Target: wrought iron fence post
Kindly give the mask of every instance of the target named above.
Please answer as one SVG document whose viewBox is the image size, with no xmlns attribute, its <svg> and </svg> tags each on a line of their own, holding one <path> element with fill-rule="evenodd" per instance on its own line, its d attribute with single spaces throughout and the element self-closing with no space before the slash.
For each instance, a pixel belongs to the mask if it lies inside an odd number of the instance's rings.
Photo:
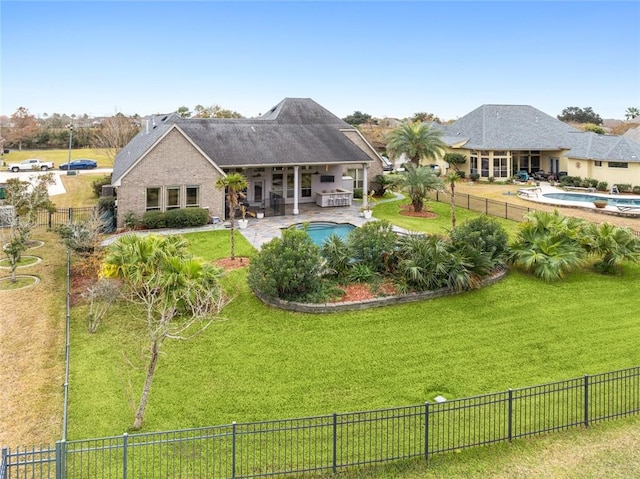
<svg viewBox="0 0 640 479">
<path fill-rule="evenodd" d="M 585 427 L 589 427 L 589 376 L 585 373 L 584 380 L 584 423 Z"/>
<path fill-rule="evenodd" d="M 66 466 L 65 462 L 66 456 L 66 442 L 63 440 L 56 442 L 55 455 L 55 475 L 56 479 L 65 479 L 66 475 Z"/>
<path fill-rule="evenodd" d="M 512 443 L 513 431 L 513 390 L 510 388 L 508 391 L 508 441 Z"/>
<path fill-rule="evenodd" d="M 486 198 L 485 201 L 485 214 L 488 215 L 488 198 Z"/>
<path fill-rule="evenodd" d="M 333 416 L 333 461 L 332 466 L 333 474 L 337 474 L 337 415 L 334 411 Z"/>
<path fill-rule="evenodd" d="M 127 475 L 128 471 L 127 469 L 128 455 L 128 451 L 127 447 L 128 443 L 128 433 L 125 432 L 123 435 L 123 479 L 127 479 Z"/>
<path fill-rule="evenodd" d="M 48 228 L 51 229 L 52 227 L 52 219 L 53 213 L 50 211 L 48 211 Z"/>
<path fill-rule="evenodd" d="M 508 219 L 508 204 L 509 203 L 505 202 L 505 219 Z"/>
<path fill-rule="evenodd" d="M 425 402 L 425 420 L 424 443 L 424 451 L 425 461 L 428 460 L 429 444 L 429 424 L 430 406 L 430 402 Z"/>
<path fill-rule="evenodd" d="M 70 207 L 68 211 L 68 217 L 69 223 L 72 223 L 73 217 L 73 208 Z"/>
<path fill-rule="evenodd" d="M 236 421 L 233 421 L 232 424 L 232 478 L 235 479 L 236 475 Z"/>
<path fill-rule="evenodd" d="M 7 477 L 6 471 L 7 467 L 8 448 L 4 447 L 3 447 L 1 452 L 0 467 L 0 477 L 3 478 Z"/>
</svg>

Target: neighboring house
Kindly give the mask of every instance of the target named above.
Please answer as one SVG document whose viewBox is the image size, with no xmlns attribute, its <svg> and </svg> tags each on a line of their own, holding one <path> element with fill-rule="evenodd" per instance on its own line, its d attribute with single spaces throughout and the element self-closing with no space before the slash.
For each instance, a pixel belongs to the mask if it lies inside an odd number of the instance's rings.
<svg viewBox="0 0 640 479">
<path fill-rule="evenodd" d="M 117 189 L 118 221 L 120 227 L 128 213 L 133 213 L 139 217 L 147 211 L 194 207 L 208 208 L 211 216 L 225 217 L 225 194 L 214 186 L 220 177 L 231 172 L 241 172 L 248 180 L 247 200 L 252 207 L 268 209 L 274 201 L 292 206 L 293 214 L 298 214 L 299 204 L 316 202 L 316 194 L 341 189 L 368 188 L 375 176 L 383 173 L 383 162 L 381 158 L 356 128 L 344 122 L 311 99 L 287 98 L 260 117 L 249 119 L 184 119 L 175 114 L 154 117 L 147 125 L 116 157 L 111 184 Z"/>
<path fill-rule="evenodd" d="M 448 125 L 431 125 L 442 132 L 442 139 L 448 147 L 446 151 L 464 154 L 468 160 L 461 170 L 468 174 L 477 173 L 482 178 L 508 179 L 519 171 L 532 173 L 540 170 L 556 174 L 564 172 L 569 175 L 596 179 L 607 182 L 611 185 L 617 183 L 628 183 L 640 186 L 640 145 L 626 137 L 596 134 L 579 130 L 530 106 L 522 105 L 500 105 L 488 104 L 480 107 Z M 440 167 L 446 168 L 444 161 L 439 158 Z"/>
</svg>

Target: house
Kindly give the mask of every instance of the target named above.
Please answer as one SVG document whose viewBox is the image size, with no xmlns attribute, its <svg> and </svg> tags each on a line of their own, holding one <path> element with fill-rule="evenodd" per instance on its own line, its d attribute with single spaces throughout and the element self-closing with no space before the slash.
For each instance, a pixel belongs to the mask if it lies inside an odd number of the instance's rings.
<svg viewBox="0 0 640 479">
<path fill-rule="evenodd" d="M 446 151 L 465 155 L 468 160 L 461 170 L 468 174 L 476 173 L 482 178 L 508 179 L 519 171 L 533 173 L 540 170 L 554 174 L 564 172 L 569 175 L 597 179 L 611 184 L 620 183 L 640 185 L 640 146 L 628 137 L 596 134 L 579 130 L 530 106 L 524 105 L 505 105 L 487 104 L 480 107 L 448 125 L 432 125 L 442 132 L 442 138 L 447 146 Z M 440 158 L 438 162 L 443 169 L 449 166 Z"/>
<path fill-rule="evenodd" d="M 252 207 L 269 209 L 286 203 L 295 215 L 302 203 L 316 203 L 326 206 L 332 202 L 322 202 L 322 195 L 342 190 L 352 192 L 355 187 L 367 190 L 375 176 L 383 173 L 383 160 L 356 128 L 346 123 L 309 98 L 286 98 L 261 117 L 248 119 L 184 119 L 175 114 L 153 117 L 146 126 L 116 157 L 111 184 L 117 189 L 119 227 L 130 212 L 140 218 L 147 211 L 166 211 L 171 209 L 195 207 L 208 208 L 211 216 L 225 218 L 225 194 L 215 187 L 216 181 L 225 174 L 240 171 L 248 180 L 247 200 Z"/>
</svg>

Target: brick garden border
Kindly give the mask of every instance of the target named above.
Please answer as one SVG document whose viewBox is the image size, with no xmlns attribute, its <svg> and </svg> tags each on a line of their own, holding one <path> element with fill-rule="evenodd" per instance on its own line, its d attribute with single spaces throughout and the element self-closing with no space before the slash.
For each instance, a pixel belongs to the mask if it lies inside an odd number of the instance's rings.
<svg viewBox="0 0 640 479">
<path fill-rule="evenodd" d="M 316 314 L 363 310 L 378 307 L 402 304 L 436 298 L 465 292 L 469 290 L 459 292 L 450 288 L 442 288 L 437 290 L 427 291 L 395 296 L 388 296 L 357 301 L 321 303 L 303 303 L 292 301 L 288 301 L 276 298 L 270 298 L 258 291 L 254 291 L 254 294 L 264 303 L 270 306 L 290 311 Z M 507 267 L 499 267 L 491 274 L 482 280 L 480 285 L 477 289 L 491 285 L 499 281 L 505 277 L 508 272 Z"/>
</svg>

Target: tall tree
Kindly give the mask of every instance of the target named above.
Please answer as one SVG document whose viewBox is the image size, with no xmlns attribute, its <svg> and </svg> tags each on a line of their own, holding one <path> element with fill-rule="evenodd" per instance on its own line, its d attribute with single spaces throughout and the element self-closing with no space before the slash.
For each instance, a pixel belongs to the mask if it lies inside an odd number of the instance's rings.
<svg viewBox="0 0 640 479">
<path fill-rule="evenodd" d="M 640 109 L 636 107 L 628 107 L 625 113 L 625 117 L 627 121 L 628 120 L 634 119 L 639 116 L 640 116 Z"/>
<path fill-rule="evenodd" d="M 140 126 L 134 117 L 128 117 L 119 112 L 114 116 L 104 120 L 96 133 L 96 144 L 98 148 L 104 149 L 105 156 L 113 163 L 117 154 L 140 130 Z"/>
<path fill-rule="evenodd" d="M 581 108 L 572 106 L 565 108 L 557 118 L 563 122 L 586 123 L 592 123 L 596 125 L 600 125 L 604 122 L 601 117 L 593 111 L 592 107 Z"/>
<path fill-rule="evenodd" d="M 190 339 L 207 328 L 220 312 L 226 301 L 219 282 L 223 270 L 191 258 L 187 250 L 188 243 L 180 236 L 163 237 L 158 235 L 142 236 L 131 234 L 122 237 L 109 247 L 101 271 L 102 277 L 120 279 L 124 293 L 127 299 L 140 305 L 145 312 L 149 343 L 149 353 L 145 380 L 132 429 L 141 429 L 153 380 L 164 341 L 168 339 Z"/>
<path fill-rule="evenodd" d="M 176 112 L 181 118 L 190 118 L 192 114 L 188 107 L 184 106 L 182 106 L 178 108 Z"/>
<path fill-rule="evenodd" d="M 408 156 L 415 166 L 419 166 L 424 159 L 436 159 L 437 157 L 446 146 L 441 139 L 441 132 L 431 128 L 427 125 L 422 123 L 410 123 L 406 122 L 390 132 L 387 136 L 387 151 L 394 156 L 398 156 L 403 153 Z"/>
<path fill-rule="evenodd" d="M 195 118 L 242 118 L 241 114 L 235 111 L 227 109 L 222 108 L 220 105 L 216 104 L 206 107 L 199 104 L 194 107 L 194 111 L 192 116 Z"/>
<path fill-rule="evenodd" d="M 22 146 L 23 142 L 27 141 L 34 137 L 37 133 L 38 127 L 36 117 L 30 113 L 28 109 L 24 107 L 19 107 L 11 117 L 11 125 L 6 134 L 7 141 L 15 145 L 17 144 L 19 150 L 22 150 Z"/>
<path fill-rule="evenodd" d="M 412 164 L 407 164 L 407 168 L 401 174 L 397 175 L 395 179 L 400 189 L 408 194 L 411 199 L 413 210 L 416 212 L 421 212 L 424 206 L 424 202 L 428 197 L 429 191 L 436 190 L 440 190 L 444 188 L 443 180 L 438 176 L 434 172 L 430 167 L 417 167 Z"/>
<path fill-rule="evenodd" d="M 226 193 L 227 203 L 229 210 L 229 214 L 231 241 L 231 260 L 235 259 L 235 211 L 239 204 L 240 200 L 245 198 L 244 190 L 249 186 L 247 180 L 241 173 L 231 173 L 224 177 L 221 177 L 216 183 L 216 187 L 219 189 L 224 189 Z"/>
<path fill-rule="evenodd" d="M 429 122 L 442 123 L 441 119 L 434 114 L 433 113 L 421 112 L 416 112 L 411 118 L 411 122 Z"/>
<path fill-rule="evenodd" d="M 353 114 L 349 115 L 342 120 L 352 125 L 357 126 L 364 123 L 370 123 L 372 120 L 372 116 L 368 114 L 364 113 L 360 111 L 355 111 Z"/>
</svg>

